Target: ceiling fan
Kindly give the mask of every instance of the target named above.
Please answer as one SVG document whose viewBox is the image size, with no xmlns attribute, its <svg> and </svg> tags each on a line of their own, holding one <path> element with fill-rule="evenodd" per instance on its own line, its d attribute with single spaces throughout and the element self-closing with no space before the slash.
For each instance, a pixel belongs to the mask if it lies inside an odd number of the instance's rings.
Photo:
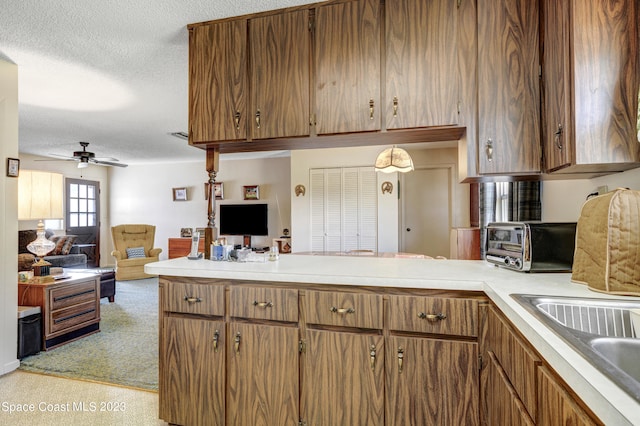
<svg viewBox="0 0 640 426">
<path fill-rule="evenodd" d="M 78 162 L 78 168 L 85 168 L 89 166 L 89 164 L 95 164 L 107 166 L 127 167 L 129 165 L 122 163 L 120 163 L 118 159 L 110 157 L 100 158 L 102 157 L 96 157 L 94 153 L 87 151 L 88 142 L 78 142 L 82 147 L 82 151 L 74 151 L 72 157 L 55 154 L 48 154 L 50 155 L 63 158 L 68 161 L 71 160 Z"/>
</svg>

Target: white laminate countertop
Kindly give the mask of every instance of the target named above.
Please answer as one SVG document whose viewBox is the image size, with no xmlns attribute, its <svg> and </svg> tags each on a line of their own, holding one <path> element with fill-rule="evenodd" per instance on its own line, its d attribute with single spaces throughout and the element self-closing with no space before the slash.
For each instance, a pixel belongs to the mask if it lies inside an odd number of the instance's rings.
<svg viewBox="0 0 640 426">
<path fill-rule="evenodd" d="M 513 299 L 510 295 L 516 293 L 601 298 L 622 298 L 591 291 L 586 286 L 570 282 L 570 273 L 522 273 L 495 267 L 484 261 L 479 261 L 343 256 L 323 256 L 289 254 L 281 255 L 277 261 L 253 262 L 230 262 L 203 260 L 189 260 L 185 257 L 146 264 L 145 271 L 150 274 L 170 276 L 322 284 L 431 289 L 483 291 L 496 304 L 553 368 L 606 425 L 640 425 L 640 404 L 594 367 L 583 357 Z"/>
</svg>

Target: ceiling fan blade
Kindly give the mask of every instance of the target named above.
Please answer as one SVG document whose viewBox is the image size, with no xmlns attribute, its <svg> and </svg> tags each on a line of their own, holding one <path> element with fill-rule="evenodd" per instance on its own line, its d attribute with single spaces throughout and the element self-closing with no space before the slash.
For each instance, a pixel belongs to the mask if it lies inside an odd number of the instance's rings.
<svg viewBox="0 0 640 426">
<path fill-rule="evenodd" d="M 46 155 L 60 158 L 66 160 L 70 160 L 77 161 L 80 159 L 78 158 L 72 157 L 64 155 L 50 153 Z"/>
<path fill-rule="evenodd" d="M 111 166 L 123 167 L 127 167 L 129 165 L 122 163 L 109 161 L 105 161 L 93 159 L 92 158 L 89 162 L 100 165 Z"/>
</svg>

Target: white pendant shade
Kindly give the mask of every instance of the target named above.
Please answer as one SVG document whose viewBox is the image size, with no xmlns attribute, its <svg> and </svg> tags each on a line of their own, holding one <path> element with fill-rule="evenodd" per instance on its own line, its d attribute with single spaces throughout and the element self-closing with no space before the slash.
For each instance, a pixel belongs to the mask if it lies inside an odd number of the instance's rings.
<svg viewBox="0 0 640 426">
<path fill-rule="evenodd" d="M 378 155 L 375 165 L 375 170 L 386 173 L 399 172 L 405 173 L 414 170 L 413 162 L 409 154 L 403 149 L 393 146 L 393 147 L 386 149 Z"/>
</svg>

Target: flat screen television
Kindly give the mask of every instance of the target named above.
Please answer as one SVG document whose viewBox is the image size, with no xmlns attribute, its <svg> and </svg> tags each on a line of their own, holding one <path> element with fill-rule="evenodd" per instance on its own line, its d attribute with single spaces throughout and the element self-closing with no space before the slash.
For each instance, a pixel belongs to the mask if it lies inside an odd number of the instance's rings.
<svg viewBox="0 0 640 426">
<path fill-rule="evenodd" d="M 243 235 L 264 236 L 268 235 L 268 204 L 220 204 L 219 209 L 219 223 L 220 229 L 219 231 L 221 235 Z"/>
</svg>

